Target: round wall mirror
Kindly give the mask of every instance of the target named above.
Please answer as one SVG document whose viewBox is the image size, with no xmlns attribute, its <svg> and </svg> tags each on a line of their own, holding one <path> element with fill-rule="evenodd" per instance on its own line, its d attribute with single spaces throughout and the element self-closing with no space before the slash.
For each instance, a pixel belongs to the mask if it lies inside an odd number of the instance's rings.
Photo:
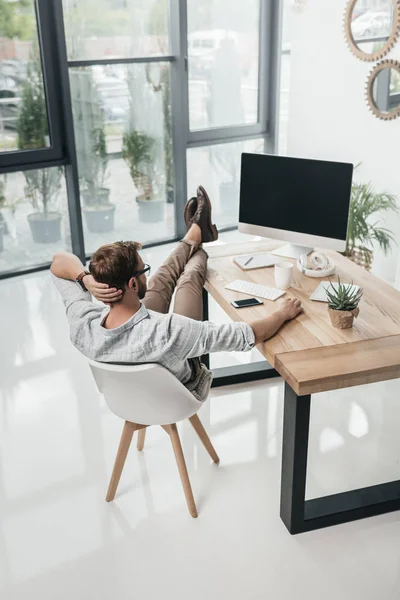
<svg viewBox="0 0 400 600">
<path fill-rule="evenodd" d="M 345 30 L 347 41 L 351 50 L 355 56 L 364 61 L 372 61 L 381 59 L 390 51 L 397 40 L 400 32 L 400 1 L 398 0 L 363 0 L 349 0 L 346 11 L 345 22 Z"/>
<path fill-rule="evenodd" d="M 400 62 L 392 60 L 387 60 L 379 64 L 372 70 L 368 80 L 367 93 L 367 100 L 370 108 L 377 117 L 384 120 L 391 120 L 400 116 Z"/>
</svg>

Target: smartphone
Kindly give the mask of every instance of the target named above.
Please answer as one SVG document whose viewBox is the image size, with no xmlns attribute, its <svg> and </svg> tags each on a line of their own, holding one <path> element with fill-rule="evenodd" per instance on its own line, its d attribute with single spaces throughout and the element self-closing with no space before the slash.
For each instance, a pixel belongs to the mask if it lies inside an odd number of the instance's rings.
<svg viewBox="0 0 400 600">
<path fill-rule="evenodd" d="M 250 298 L 248 299 L 231 301 L 231 305 L 236 308 L 241 308 L 262 305 L 263 303 L 262 301 L 257 299 L 258 298 Z"/>
</svg>

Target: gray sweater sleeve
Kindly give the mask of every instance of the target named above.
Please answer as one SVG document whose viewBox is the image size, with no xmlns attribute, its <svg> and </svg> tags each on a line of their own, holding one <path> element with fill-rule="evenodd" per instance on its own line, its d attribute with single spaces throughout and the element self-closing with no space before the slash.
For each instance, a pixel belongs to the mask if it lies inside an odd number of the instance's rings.
<svg viewBox="0 0 400 600">
<path fill-rule="evenodd" d="M 50 273 L 53 282 L 57 288 L 60 294 L 66 309 L 66 312 L 69 323 L 71 324 L 81 317 L 87 312 L 91 310 L 95 305 L 92 300 L 92 295 L 88 292 L 83 290 L 76 282 L 60 278 Z"/>
<path fill-rule="evenodd" d="M 255 337 L 252 328 L 247 324 L 242 322 L 217 325 L 208 321 L 204 322 L 196 321 L 179 315 L 171 314 L 169 318 L 168 337 L 167 344 L 178 359 L 184 360 L 188 358 L 200 357 L 202 354 L 225 351 L 247 351 L 253 348 L 255 344 Z"/>
</svg>

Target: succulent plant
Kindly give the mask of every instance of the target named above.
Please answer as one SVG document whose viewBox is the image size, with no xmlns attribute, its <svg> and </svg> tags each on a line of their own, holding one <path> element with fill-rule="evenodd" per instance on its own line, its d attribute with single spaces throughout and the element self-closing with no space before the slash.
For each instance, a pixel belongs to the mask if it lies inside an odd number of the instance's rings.
<svg viewBox="0 0 400 600">
<path fill-rule="evenodd" d="M 353 288 L 353 282 L 350 284 L 343 284 L 338 276 L 338 283 L 336 287 L 331 282 L 326 291 L 328 299 L 328 305 L 330 309 L 338 311 L 352 311 L 357 308 L 363 294 L 363 290 L 360 288 Z"/>
</svg>

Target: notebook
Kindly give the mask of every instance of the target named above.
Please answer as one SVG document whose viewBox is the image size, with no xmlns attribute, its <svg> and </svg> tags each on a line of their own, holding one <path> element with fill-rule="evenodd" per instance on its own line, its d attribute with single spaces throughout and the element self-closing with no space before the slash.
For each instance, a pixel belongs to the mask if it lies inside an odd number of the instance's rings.
<svg viewBox="0 0 400 600">
<path fill-rule="evenodd" d="M 331 284 L 336 290 L 338 286 L 338 283 L 326 281 L 322 281 L 310 297 L 311 300 L 322 302 L 328 302 L 326 291 Z M 350 284 L 343 284 L 350 287 L 354 291 L 358 291 L 360 286 Z"/>
<path fill-rule="evenodd" d="M 244 271 L 274 266 L 280 259 L 277 257 L 270 254 L 264 253 L 259 254 L 251 254 L 238 256 L 233 259 L 235 263 Z"/>
</svg>

